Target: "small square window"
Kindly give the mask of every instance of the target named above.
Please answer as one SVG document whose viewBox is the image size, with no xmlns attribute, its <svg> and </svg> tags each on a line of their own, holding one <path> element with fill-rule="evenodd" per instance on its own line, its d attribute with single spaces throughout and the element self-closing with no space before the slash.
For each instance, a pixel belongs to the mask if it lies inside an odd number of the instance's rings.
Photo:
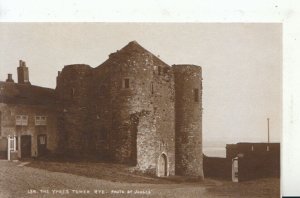
<svg viewBox="0 0 300 198">
<path fill-rule="evenodd" d="M 129 79 L 127 78 L 125 79 L 124 80 L 124 88 L 129 88 Z"/>
</svg>

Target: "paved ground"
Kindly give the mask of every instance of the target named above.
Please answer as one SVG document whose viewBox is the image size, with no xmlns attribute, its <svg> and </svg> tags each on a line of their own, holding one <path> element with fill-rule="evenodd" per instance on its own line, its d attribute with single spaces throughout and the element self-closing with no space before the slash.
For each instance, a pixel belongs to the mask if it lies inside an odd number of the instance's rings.
<svg viewBox="0 0 300 198">
<path fill-rule="evenodd" d="M 0 198 L 44 197 L 132 197 L 170 197 L 174 198 L 189 197 L 238 197 L 279 197 L 279 179 L 266 179 L 237 184 L 227 181 L 221 181 L 206 179 L 205 182 L 187 183 L 176 183 L 168 181 L 159 182 L 159 179 L 154 179 L 155 182 L 146 183 L 123 182 L 115 182 L 105 179 L 94 178 L 67 173 L 56 172 L 34 167 L 28 167 L 28 164 L 21 162 L 11 162 L 0 160 Z M 63 163 L 68 170 L 68 164 Z M 77 166 L 85 166 L 80 164 Z"/>
</svg>

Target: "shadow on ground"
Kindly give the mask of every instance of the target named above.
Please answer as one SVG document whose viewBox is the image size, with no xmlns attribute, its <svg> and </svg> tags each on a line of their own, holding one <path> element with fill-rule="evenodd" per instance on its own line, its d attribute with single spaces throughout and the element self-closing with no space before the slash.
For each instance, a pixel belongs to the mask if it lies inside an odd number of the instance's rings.
<svg viewBox="0 0 300 198">
<path fill-rule="evenodd" d="M 187 177 L 173 176 L 163 178 L 159 178 L 152 175 L 147 174 L 136 171 L 134 166 L 130 166 L 122 164 L 118 164 L 100 161 L 90 160 L 80 160 L 69 158 L 60 159 L 48 158 L 43 158 L 39 159 L 33 160 L 25 166 L 56 172 L 67 173 L 91 178 L 95 178 L 114 182 L 135 183 L 161 184 L 190 183 L 201 183 L 203 182 L 196 178 Z"/>
</svg>

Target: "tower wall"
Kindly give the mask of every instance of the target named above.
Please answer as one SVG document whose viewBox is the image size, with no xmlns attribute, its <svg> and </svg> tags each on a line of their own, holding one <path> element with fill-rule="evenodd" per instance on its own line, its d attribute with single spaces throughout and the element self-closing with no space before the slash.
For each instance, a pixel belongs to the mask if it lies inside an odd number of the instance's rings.
<svg viewBox="0 0 300 198">
<path fill-rule="evenodd" d="M 165 157 L 167 165 L 167 174 L 162 175 L 175 175 L 175 104 L 174 77 L 173 72 L 171 67 L 163 63 L 157 59 L 154 59 L 154 68 L 152 93 L 153 103 L 153 109 L 155 121 L 155 129 L 158 143 L 156 157 L 155 155 L 157 166 L 157 176 L 162 176 L 159 170 L 163 168 L 159 162 L 159 159 L 163 156 Z"/>
<path fill-rule="evenodd" d="M 202 146 L 202 78 L 201 67 L 192 65 L 174 65 L 173 67 L 175 83 L 175 127 L 176 147 L 175 152 L 176 160 L 175 171 L 177 175 L 188 176 L 195 176 L 203 178 Z"/>
<path fill-rule="evenodd" d="M 89 85 L 90 81 L 91 67 L 87 65 L 70 65 L 64 67 L 64 68 L 57 78 L 58 83 L 56 89 L 57 94 L 61 107 L 58 113 L 59 115 L 58 124 L 59 132 L 62 136 L 60 144 L 66 152 L 72 155 L 80 155 L 87 152 L 86 151 L 90 149 L 89 147 L 93 145 L 91 142 L 93 139 L 90 132 L 90 125 L 88 117 L 89 103 Z"/>
<path fill-rule="evenodd" d="M 90 133 L 92 133 L 97 158 L 105 160 L 111 160 L 112 156 L 111 148 L 110 144 L 111 134 L 110 132 L 113 124 L 112 121 L 112 114 L 111 107 L 112 105 L 110 92 L 111 88 L 111 76 L 110 74 L 111 70 L 110 65 L 101 66 L 101 67 L 93 69 L 92 81 L 90 84 L 90 102 L 89 119 L 91 128 Z"/>
<path fill-rule="evenodd" d="M 110 78 L 111 86 L 110 93 L 112 120 L 112 124 L 110 132 L 110 143 L 112 156 L 116 162 L 129 163 L 135 165 L 137 164 L 137 160 L 138 150 L 141 145 L 137 145 L 137 138 L 139 117 L 141 116 L 142 112 L 148 112 L 152 110 L 150 95 L 151 94 L 149 81 L 151 83 L 152 73 L 152 68 L 147 60 L 149 59 L 148 54 L 141 54 L 133 49 L 123 51 L 111 55 L 108 64 L 110 64 Z"/>
</svg>

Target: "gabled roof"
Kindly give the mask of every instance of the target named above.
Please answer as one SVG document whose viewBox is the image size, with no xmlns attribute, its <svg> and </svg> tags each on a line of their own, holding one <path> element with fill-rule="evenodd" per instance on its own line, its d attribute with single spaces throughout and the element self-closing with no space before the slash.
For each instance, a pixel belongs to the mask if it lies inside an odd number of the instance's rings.
<svg viewBox="0 0 300 198">
<path fill-rule="evenodd" d="M 34 85 L 22 84 L 7 82 L 1 82 L 0 80 L 0 103 L 15 104 L 39 105 L 51 105 L 55 103 L 55 96 L 54 89 L 47 88 L 35 86 Z"/>
</svg>

